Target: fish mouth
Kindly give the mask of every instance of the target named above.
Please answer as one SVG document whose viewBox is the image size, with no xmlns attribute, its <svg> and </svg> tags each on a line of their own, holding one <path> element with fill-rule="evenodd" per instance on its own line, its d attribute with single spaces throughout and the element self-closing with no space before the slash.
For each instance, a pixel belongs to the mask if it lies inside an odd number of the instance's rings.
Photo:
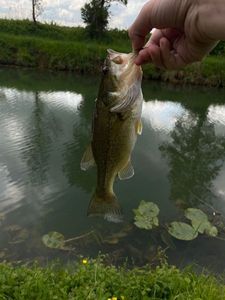
<svg viewBox="0 0 225 300">
<path fill-rule="evenodd" d="M 126 54 L 128 53 L 123 53 L 115 51 L 111 49 L 107 49 L 107 55 L 102 71 L 103 69 L 103 73 L 106 77 L 107 78 L 105 79 L 110 81 L 110 90 L 114 89 L 116 90 L 126 83 L 126 85 L 131 85 L 135 82 L 141 80 L 142 76 L 142 71 L 141 67 L 136 65 L 134 61 L 137 55 L 137 54 L 133 52 Z"/>
</svg>

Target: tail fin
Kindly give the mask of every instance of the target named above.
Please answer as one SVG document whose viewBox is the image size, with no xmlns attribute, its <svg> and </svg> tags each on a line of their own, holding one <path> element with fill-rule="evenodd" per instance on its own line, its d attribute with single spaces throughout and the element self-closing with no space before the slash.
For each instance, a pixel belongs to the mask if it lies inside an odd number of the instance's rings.
<svg viewBox="0 0 225 300">
<path fill-rule="evenodd" d="M 116 223 L 122 222 L 123 220 L 121 209 L 120 205 L 114 193 L 108 193 L 100 196 L 95 192 L 89 204 L 88 210 L 87 213 L 88 216 L 102 216 L 108 221 Z"/>
</svg>

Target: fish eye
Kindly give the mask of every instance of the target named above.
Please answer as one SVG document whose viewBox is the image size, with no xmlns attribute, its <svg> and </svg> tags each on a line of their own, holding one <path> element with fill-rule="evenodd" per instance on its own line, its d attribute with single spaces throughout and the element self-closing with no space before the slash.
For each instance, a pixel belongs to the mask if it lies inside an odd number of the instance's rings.
<svg viewBox="0 0 225 300">
<path fill-rule="evenodd" d="M 114 63 L 118 64 L 122 64 L 123 62 L 123 61 L 122 57 L 118 55 L 119 56 L 114 57 L 112 60 Z"/>
</svg>

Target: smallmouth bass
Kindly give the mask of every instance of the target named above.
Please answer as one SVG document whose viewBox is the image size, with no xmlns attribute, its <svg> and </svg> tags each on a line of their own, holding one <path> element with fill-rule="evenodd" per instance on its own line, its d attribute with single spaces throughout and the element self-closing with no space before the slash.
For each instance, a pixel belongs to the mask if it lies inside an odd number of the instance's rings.
<svg viewBox="0 0 225 300">
<path fill-rule="evenodd" d="M 121 208 L 113 189 L 114 182 L 117 176 L 122 180 L 131 178 L 134 174 L 134 170 L 131 163 L 131 154 L 136 142 L 137 137 L 142 131 L 141 116 L 143 97 L 141 87 L 142 75 L 142 71 L 141 67 L 134 64 L 135 54 L 131 53 L 128 54 L 116 52 L 109 49 L 103 68 L 103 73 L 93 116 L 92 133 L 92 139 L 81 161 L 81 170 L 86 170 L 95 165 L 97 166 L 97 183 L 95 192 L 90 202 L 87 214 L 93 216 L 102 216 L 109 221 L 118 222 L 122 220 Z"/>
</svg>

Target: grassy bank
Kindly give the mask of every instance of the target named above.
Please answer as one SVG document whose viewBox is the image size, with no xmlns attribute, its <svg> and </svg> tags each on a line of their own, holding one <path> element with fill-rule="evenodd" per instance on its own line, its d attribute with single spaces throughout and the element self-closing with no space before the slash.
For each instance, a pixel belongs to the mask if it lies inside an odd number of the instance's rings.
<svg viewBox="0 0 225 300">
<path fill-rule="evenodd" d="M 36 25 L 27 20 L 23 21 L 5 20 L 0 19 L 0 64 L 55 70 L 75 71 L 83 73 L 99 73 L 101 68 L 102 63 L 106 55 L 106 49 L 111 48 L 123 52 L 127 52 L 131 51 L 131 45 L 126 31 L 111 30 L 100 40 L 90 40 L 86 34 L 85 29 L 80 27 L 75 28 L 61 27 L 56 25 L 40 24 Z M 220 43 L 211 56 L 207 57 L 202 63 L 194 64 L 180 71 L 169 72 L 167 71 L 161 71 L 150 65 L 144 66 L 144 78 L 166 81 L 176 83 L 186 83 L 215 86 L 225 86 L 225 56 L 224 43 Z"/>
<path fill-rule="evenodd" d="M 186 300 L 220 300 L 225 299 L 225 286 L 212 276 L 201 275 L 197 276 L 191 270 L 180 271 L 174 267 L 170 267 L 165 264 L 152 270 L 150 267 L 136 268 L 129 270 L 124 267 L 118 268 L 111 266 L 105 266 L 100 259 L 91 262 L 84 260 L 79 264 L 68 269 L 62 268 L 58 266 L 42 268 L 37 266 L 28 267 L 24 266 L 13 267 L 5 263 L 0 264 L 0 299 L 15 299 L 20 300 L 31 299 L 39 299 L 43 300 L 56 299 L 64 300 L 73 299 L 96 299 L 101 300 L 114 299 L 145 300 L 143 299 Z"/>
<path fill-rule="evenodd" d="M 130 43 L 126 31 L 121 31 L 113 30 L 107 33 L 102 40 L 90 40 L 87 36 L 84 28 L 77 28 L 61 27 L 56 25 L 40 24 L 36 25 L 29 21 L 0 20 L 0 64 L 51 69 L 54 70 L 66 70 L 92 73 L 99 72 L 101 65 L 106 55 L 106 49 L 110 47 L 122 52 L 126 52 L 130 51 Z"/>
</svg>

